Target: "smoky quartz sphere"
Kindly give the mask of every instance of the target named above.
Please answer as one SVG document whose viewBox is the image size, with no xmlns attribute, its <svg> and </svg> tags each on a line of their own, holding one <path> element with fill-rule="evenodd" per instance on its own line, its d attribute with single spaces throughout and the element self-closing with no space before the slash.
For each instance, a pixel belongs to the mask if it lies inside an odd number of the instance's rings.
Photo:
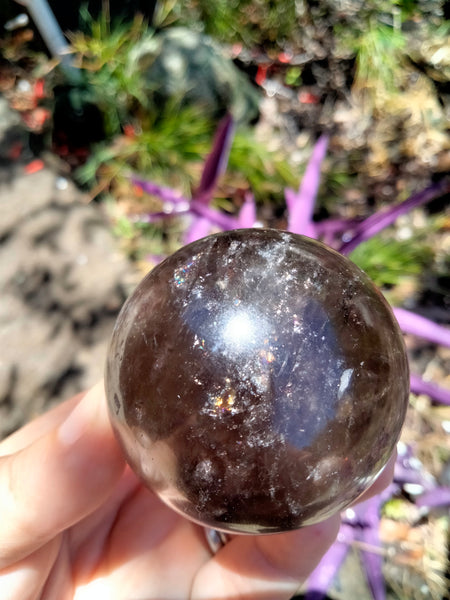
<svg viewBox="0 0 450 600">
<path fill-rule="evenodd" d="M 251 229 L 219 233 L 187 245 L 151 270 L 125 304 L 117 320 L 108 355 L 106 373 L 107 398 L 114 429 L 133 471 L 171 507 L 194 521 L 219 530 L 246 533 L 270 533 L 295 529 L 324 519 L 347 506 L 369 487 L 392 453 L 398 439 L 406 411 L 409 387 L 408 366 L 402 334 L 387 302 L 366 275 L 348 259 L 318 242 L 295 234 L 268 229 Z"/>
</svg>

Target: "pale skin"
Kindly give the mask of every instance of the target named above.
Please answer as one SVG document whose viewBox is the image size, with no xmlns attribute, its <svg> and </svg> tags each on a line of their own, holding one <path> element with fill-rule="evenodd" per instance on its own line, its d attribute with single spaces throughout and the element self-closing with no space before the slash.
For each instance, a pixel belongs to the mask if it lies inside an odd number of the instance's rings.
<svg viewBox="0 0 450 600">
<path fill-rule="evenodd" d="M 125 463 L 110 426 L 102 383 L 85 394 L 71 399 L 28 424 L 0 444 L 0 599 L 10 600 L 288 600 L 305 581 L 337 536 L 340 516 L 335 516 L 322 523 L 293 532 L 266 536 L 235 536 L 213 556 L 206 542 L 203 529 L 175 513 L 139 482 Z M 364 498 L 382 490 L 391 481 L 394 462 L 393 457 Z"/>
</svg>

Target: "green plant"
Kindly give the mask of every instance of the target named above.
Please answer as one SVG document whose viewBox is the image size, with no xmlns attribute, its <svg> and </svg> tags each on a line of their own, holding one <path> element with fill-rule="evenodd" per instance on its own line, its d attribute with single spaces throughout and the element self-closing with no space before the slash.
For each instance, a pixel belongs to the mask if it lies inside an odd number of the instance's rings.
<svg viewBox="0 0 450 600">
<path fill-rule="evenodd" d="M 77 178 L 82 184 L 93 185 L 101 170 L 100 177 L 107 178 L 103 182 L 103 188 L 107 190 L 116 177 L 129 177 L 132 172 L 151 173 L 155 177 L 179 186 L 183 192 L 189 190 L 192 182 L 192 166 L 202 158 L 209 148 L 209 142 L 213 129 L 212 123 L 202 115 L 200 109 L 192 106 L 180 107 L 173 101 L 158 115 L 149 112 L 130 134 L 119 136 L 113 144 L 108 141 L 96 146 L 87 163 L 77 171 Z"/>
<path fill-rule="evenodd" d="M 206 33 L 223 42 L 230 43 L 241 43 L 248 47 L 257 46 L 281 48 L 286 41 L 294 38 L 298 29 L 296 11 L 296 3 L 286 0 L 271 1 L 259 0 L 218 0 L 214 2 L 207 0 L 186 0 L 176 3 L 170 0 L 159 2 L 156 14 L 156 26 L 165 26 L 174 24 L 197 28 L 200 26 Z"/>
<path fill-rule="evenodd" d="M 82 184 L 95 189 L 97 183 L 101 191 L 107 190 L 116 184 L 118 180 L 128 179 L 133 172 L 176 187 L 181 193 L 189 194 L 198 173 L 199 165 L 207 154 L 210 147 L 214 124 L 201 113 L 200 109 L 192 106 L 182 108 L 171 103 L 157 119 L 150 121 L 149 117 L 141 123 L 141 130 L 133 133 L 129 136 L 119 136 L 113 144 L 107 141 L 97 145 L 88 161 L 76 172 L 77 180 Z M 272 202 L 279 205 L 283 202 L 283 190 L 285 186 L 298 186 L 298 177 L 293 171 L 286 157 L 281 154 L 267 150 L 263 144 L 257 140 L 251 130 L 243 128 L 237 132 L 230 156 L 230 168 L 226 178 L 227 187 L 230 191 L 236 186 L 250 187 L 259 202 Z"/>
<path fill-rule="evenodd" d="M 231 177 L 243 177 L 253 192 L 257 201 L 262 202 L 273 202 L 276 206 L 283 202 L 283 188 L 287 186 L 298 187 L 299 174 L 295 173 L 287 158 L 282 152 L 271 151 L 261 142 L 257 140 L 252 130 L 248 128 L 242 128 L 237 130 L 230 153 L 229 162 L 229 169 Z"/>
<path fill-rule="evenodd" d="M 177 94 L 163 100 L 157 92 L 167 84 L 151 80 L 151 71 L 143 72 L 159 47 L 154 33 L 141 18 L 137 17 L 130 26 L 123 23 L 111 23 L 105 12 L 96 20 L 92 20 L 86 11 L 83 16 L 90 26 L 83 28 L 90 33 L 79 32 L 72 35 L 71 40 L 75 62 L 82 71 L 89 100 L 101 110 L 105 122 L 106 140 L 95 147 L 89 161 L 76 173 L 79 183 L 95 187 L 95 191 L 108 189 L 134 172 L 158 180 L 168 182 L 183 193 L 189 193 L 196 174 L 196 165 L 207 153 L 216 123 L 213 117 L 214 111 L 205 109 L 201 102 L 189 101 Z M 249 127 L 239 130 L 230 160 L 232 175 L 246 186 L 251 185 L 257 198 L 281 200 L 283 186 L 297 184 L 286 156 L 266 150 L 264 144 L 258 142 Z M 165 20 L 176 7 L 174 3 L 166 3 Z M 161 5 L 156 13 L 161 15 Z"/>
<path fill-rule="evenodd" d="M 376 104 L 379 97 L 383 98 L 388 94 L 398 93 L 405 74 L 402 63 L 403 57 L 402 52 L 405 46 L 405 39 L 403 33 L 399 30 L 382 23 L 371 21 L 367 30 L 362 33 L 358 41 L 358 46 L 356 58 L 356 71 L 354 83 L 354 89 L 358 91 L 367 91 L 372 101 Z"/>
<path fill-rule="evenodd" d="M 350 255 L 351 259 L 363 269 L 378 286 L 384 288 L 397 285 L 403 280 L 410 277 L 419 277 L 425 269 L 431 265 L 433 258 L 433 252 L 426 240 L 429 231 L 428 227 L 426 232 L 417 231 L 408 239 L 404 240 L 395 238 L 395 232 L 390 231 L 381 233 L 358 246 Z"/>
<path fill-rule="evenodd" d="M 98 19 L 92 20 L 85 9 L 83 16 L 88 25 L 86 33 L 79 31 L 69 35 L 75 63 L 82 72 L 84 81 L 89 90 L 91 101 L 97 105 L 103 113 L 106 136 L 112 136 L 120 132 L 122 126 L 129 121 L 136 112 L 151 109 L 150 99 L 145 90 L 138 64 L 129 60 L 130 54 L 137 43 L 144 37 L 152 34 L 147 24 L 140 16 L 136 16 L 131 24 L 119 23 L 111 23 L 106 12 L 102 13 Z"/>
</svg>

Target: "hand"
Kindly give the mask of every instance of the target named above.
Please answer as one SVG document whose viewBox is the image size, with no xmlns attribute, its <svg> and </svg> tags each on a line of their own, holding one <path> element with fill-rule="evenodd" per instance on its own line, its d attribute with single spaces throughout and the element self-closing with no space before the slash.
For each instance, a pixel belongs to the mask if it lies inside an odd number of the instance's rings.
<svg viewBox="0 0 450 600">
<path fill-rule="evenodd" d="M 268 536 L 235 536 L 213 556 L 209 549 L 202 528 L 186 520 L 165 506 L 155 495 L 142 485 L 125 463 L 110 426 L 103 389 L 100 384 L 85 395 L 80 395 L 64 403 L 27 425 L 0 444 L 0 598 L 6 600 L 288 600 L 315 567 L 336 537 L 339 526 L 339 517 L 293 532 Z M 392 476 L 393 463 L 384 471 L 370 491 L 373 495 L 388 484 Z"/>
</svg>

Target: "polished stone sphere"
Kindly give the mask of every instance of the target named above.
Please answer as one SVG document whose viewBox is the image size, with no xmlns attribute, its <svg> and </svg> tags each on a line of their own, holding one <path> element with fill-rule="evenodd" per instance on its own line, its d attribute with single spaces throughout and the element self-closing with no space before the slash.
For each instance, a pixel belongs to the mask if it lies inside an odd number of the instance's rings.
<svg viewBox="0 0 450 600">
<path fill-rule="evenodd" d="M 322 520 L 347 506 L 369 487 L 390 456 L 398 439 L 408 403 L 409 373 L 403 338 L 389 306 L 366 275 L 348 259 L 318 242 L 299 235 L 268 229 L 248 229 L 215 234 L 182 248 L 149 272 L 121 310 L 112 338 L 106 367 L 106 388 L 112 424 L 129 463 L 138 476 L 170 506 L 195 522 L 221 530 L 246 533 L 270 533 L 294 529 Z"/>
</svg>

